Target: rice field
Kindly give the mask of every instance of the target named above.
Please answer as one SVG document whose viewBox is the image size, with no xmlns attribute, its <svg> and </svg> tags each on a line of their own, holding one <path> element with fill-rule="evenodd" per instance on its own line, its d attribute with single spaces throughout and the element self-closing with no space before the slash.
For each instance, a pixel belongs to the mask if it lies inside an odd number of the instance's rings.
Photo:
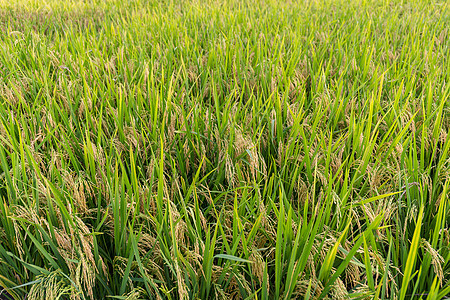
<svg viewBox="0 0 450 300">
<path fill-rule="evenodd" d="M 247 0 L 67 0 L 0 0 L 0 299 L 66 299 L 75 300 L 104 299 L 450 299 L 450 2 L 435 0 L 307 0 L 303 1 Z"/>
</svg>

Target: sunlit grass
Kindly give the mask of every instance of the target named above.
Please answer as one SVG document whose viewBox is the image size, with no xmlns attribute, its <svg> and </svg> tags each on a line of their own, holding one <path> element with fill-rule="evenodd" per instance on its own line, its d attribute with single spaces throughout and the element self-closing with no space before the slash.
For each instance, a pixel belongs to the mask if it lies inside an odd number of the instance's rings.
<svg viewBox="0 0 450 300">
<path fill-rule="evenodd" d="M 0 1 L 0 286 L 15 299 L 232 299 L 445 299 L 450 292 L 450 136 L 450 9 L 446 1 L 259 1 L 255 0 L 197 1 L 55 1 Z"/>
</svg>

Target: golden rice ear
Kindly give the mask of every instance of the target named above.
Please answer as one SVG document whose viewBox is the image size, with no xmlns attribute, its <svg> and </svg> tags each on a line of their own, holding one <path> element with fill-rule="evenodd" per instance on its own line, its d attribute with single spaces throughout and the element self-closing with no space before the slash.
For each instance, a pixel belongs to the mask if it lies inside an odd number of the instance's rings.
<svg viewBox="0 0 450 300">
<path fill-rule="evenodd" d="M 189 299 L 188 291 L 188 287 L 185 282 L 182 275 L 184 275 L 183 274 L 180 267 L 179 266 L 178 259 L 175 259 L 175 270 L 177 281 L 178 293 L 179 299 L 183 300 L 185 299 Z"/>
<path fill-rule="evenodd" d="M 430 243 L 426 239 L 422 238 L 421 243 L 426 252 L 427 253 L 431 254 L 431 263 L 433 267 L 433 269 L 440 282 L 444 282 L 444 275 L 443 266 L 445 262 L 444 258 L 439 253 L 436 249 L 434 249 Z"/>
<path fill-rule="evenodd" d="M 135 287 L 127 294 L 125 296 L 124 300 L 140 300 L 147 299 L 149 296 L 144 289 L 139 287 Z"/>
<path fill-rule="evenodd" d="M 304 298 L 307 294 L 308 288 L 310 288 L 310 290 L 314 291 L 313 293 L 309 294 L 312 298 L 310 299 L 317 299 L 321 293 L 323 289 L 323 285 L 322 284 L 315 276 L 312 277 L 308 279 L 302 278 L 297 281 L 293 295 L 297 298 Z"/>
<path fill-rule="evenodd" d="M 251 269 L 253 276 L 254 276 L 258 279 L 259 283 L 261 286 L 263 285 L 264 269 L 266 265 L 261 254 L 257 250 L 253 250 L 249 258 L 249 260 L 253 262 L 251 265 Z"/>
<path fill-rule="evenodd" d="M 349 294 L 345 285 L 343 281 L 339 278 L 338 278 L 334 284 L 332 290 L 331 295 L 332 299 L 342 300 L 347 299 L 348 299 L 349 295 Z"/>
<path fill-rule="evenodd" d="M 76 288 L 69 283 L 67 281 L 62 275 L 59 271 L 53 271 L 46 275 L 42 275 L 38 276 L 36 282 L 32 285 L 28 294 L 27 295 L 27 299 L 33 300 L 50 299 L 61 299 L 65 296 L 69 296 L 73 299 L 81 299 L 79 294 L 76 290 Z"/>
</svg>

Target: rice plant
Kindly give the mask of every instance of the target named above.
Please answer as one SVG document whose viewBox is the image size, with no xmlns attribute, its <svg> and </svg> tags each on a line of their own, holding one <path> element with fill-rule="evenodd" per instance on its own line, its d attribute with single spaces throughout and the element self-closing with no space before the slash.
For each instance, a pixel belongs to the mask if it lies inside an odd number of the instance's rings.
<svg viewBox="0 0 450 300">
<path fill-rule="evenodd" d="M 196 1 L 118 0 L 0 0 L 0 299 L 348 299 L 450 299 L 450 2 L 435 0 L 309 0 L 305 1 L 217 0 Z"/>
</svg>

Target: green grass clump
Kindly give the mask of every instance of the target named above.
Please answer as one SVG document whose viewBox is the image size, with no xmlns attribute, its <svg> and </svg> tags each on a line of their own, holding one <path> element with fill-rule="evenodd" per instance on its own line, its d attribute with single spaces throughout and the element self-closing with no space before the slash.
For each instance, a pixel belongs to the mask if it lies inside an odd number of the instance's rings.
<svg viewBox="0 0 450 300">
<path fill-rule="evenodd" d="M 19 299 L 368 299 L 445 299 L 450 292 L 450 29 L 450 5 L 445 1 L 359 0 L 296 1 L 222 0 L 197 1 L 115 0 L 21 0 L 14 2 L 0 1 L 0 284 L 3 294 Z"/>
</svg>

